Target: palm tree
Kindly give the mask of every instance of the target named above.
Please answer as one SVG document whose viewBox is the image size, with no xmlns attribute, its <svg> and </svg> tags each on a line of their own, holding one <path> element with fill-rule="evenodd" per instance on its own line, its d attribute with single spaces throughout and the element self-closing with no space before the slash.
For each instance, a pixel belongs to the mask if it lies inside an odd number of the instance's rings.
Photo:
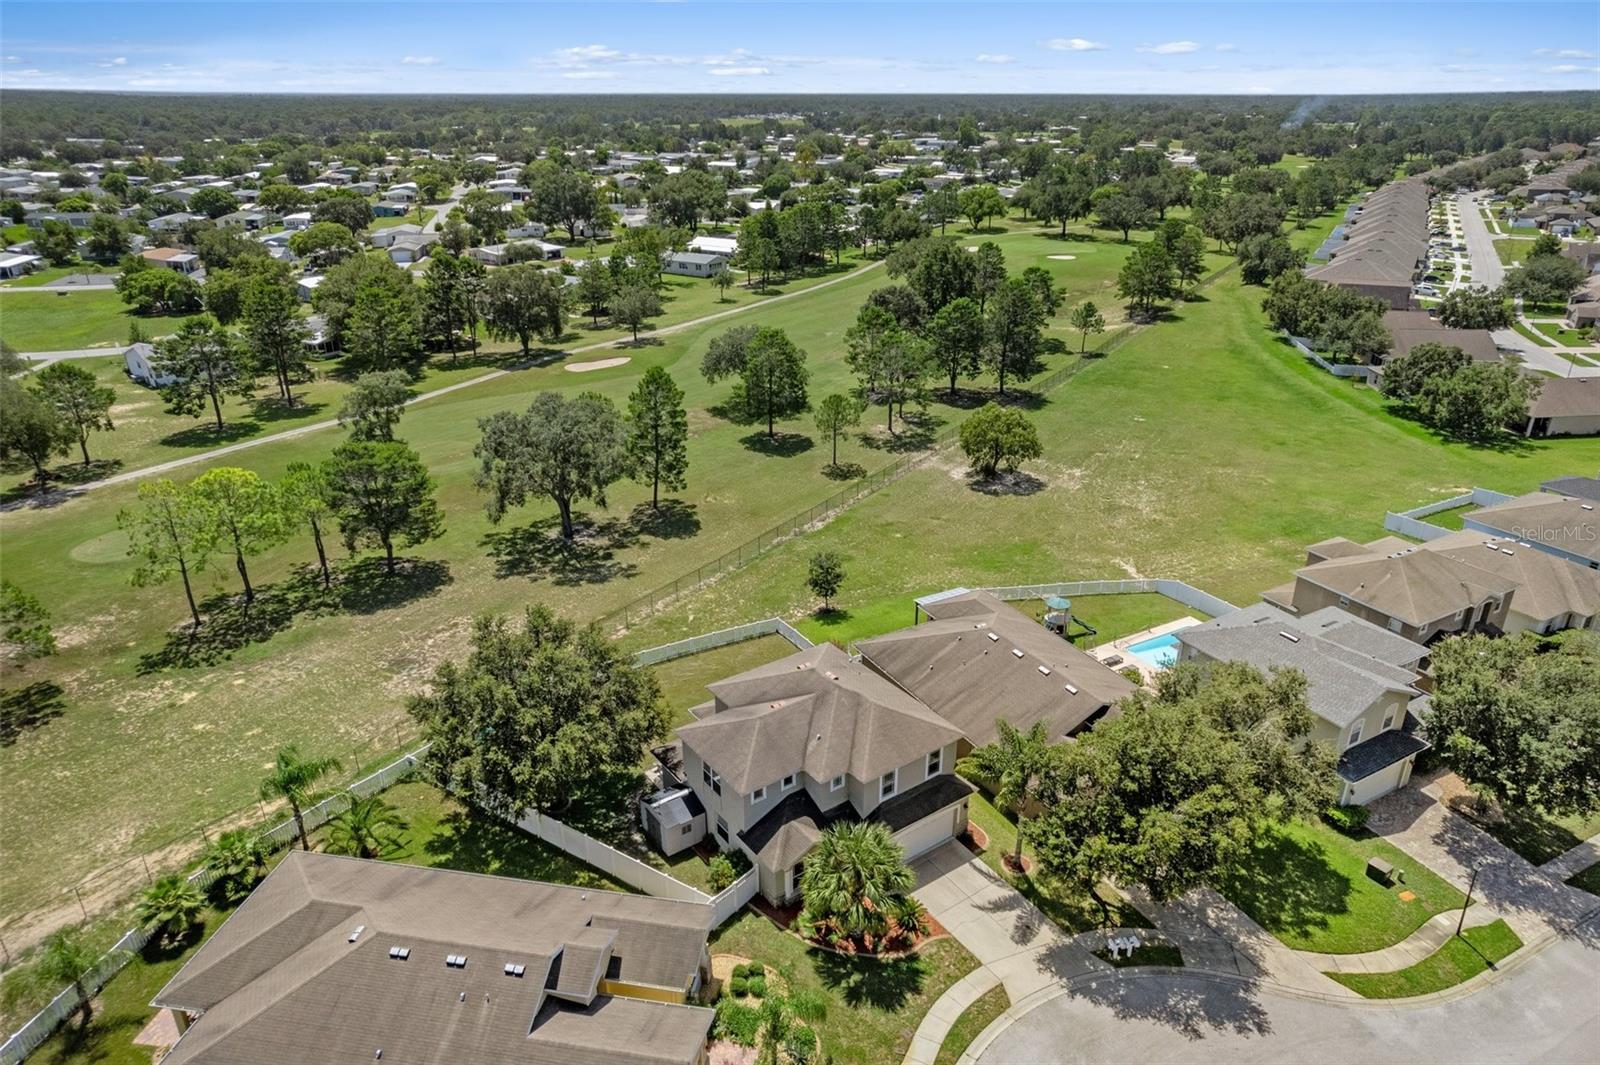
<svg viewBox="0 0 1600 1065">
<path fill-rule="evenodd" d="M 235 902 L 244 898 L 254 886 L 265 866 L 267 854 L 266 849 L 259 836 L 248 829 L 236 829 L 221 834 L 209 847 L 204 860 L 217 876 L 214 882 L 215 891 L 224 901 Z"/>
<path fill-rule="evenodd" d="M 883 824 L 866 822 L 834 826 L 823 833 L 805 862 L 801 886 L 806 911 L 812 920 L 833 921 L 846 935 L 859 936 L 882 931 L 896 899 L 913 889 L 916 879 L 905 859 L 905 852 Z"/>
<path fill-rule="evenodd" d="M 758 1039 L 761 1048 L 757 1058 L 757 1065 L 778 1065 L 781 1050 L 796 1031 L 796 1021 L 814 1025 L 826 1018 L 826 1002 L 819 993 L 811 989 L 800 988 L 794 990 L 787 996 L 774 994 L 766 997 L 761 1005 Z"/>
<path fill-rule="evenodd" d="M 354 798 L 350 807 L 331 822 L 326 848 L 329 852 L 376 859 L 401 845 L 400 835 L 409 826 L 396 809 L 376 794 L 365 798 Z"/>
<path fill-rule="evenodd" d="M 137 917 L 141 924 L 158 930 L 164 942 L 179 942 L 194 926 L 205 905 L 205 900 L 199 888 L 182 874 L 172 874 L 158 879 L 143 892 L 137 907 Z"/>
<path fill-rule="evenodd" d="M 279 750 L 273 772 L 261 783 L 259 795 L 263 801 L 282 798 L 288 802 L 296 824 L 298 837 L 303 850 L 310 850 L 304 822 L 302 808 L 310 799 L 314 785 L 329 773 L 343 768 L 337 758 L 302 759 L 295 745 L 288 745 Z"/>
<path fill-rule="evenodd" d="M 975 749 L 957 764 L 958 772 L 976 778 L 995 788 L 995 803 L 1014 812 L 1018 823 L 1015 849 L 1010 861 L 1017 870 L 1022 870 L 1023 808 L 1033 797 L 1034 790 L 1051 757 L 1051 749 L 1044 723 L 1036 722 L 1026 733 L 1020 732 L 1005 719 L 997 721 L 998 737 L 990 743 Z"/>
<path fill-rule="evenodd" d="M 68 927 L 51 934 L 43 943 L 37 971 L 41 977 L 54 983 L 67 983 L 72 985 L 80 999 L 80 1026 L 87 1026 L 92 1014 L 91 996 L 83 981 L 101 957 L 85 942 L 81 928 Z"/>
</svg>

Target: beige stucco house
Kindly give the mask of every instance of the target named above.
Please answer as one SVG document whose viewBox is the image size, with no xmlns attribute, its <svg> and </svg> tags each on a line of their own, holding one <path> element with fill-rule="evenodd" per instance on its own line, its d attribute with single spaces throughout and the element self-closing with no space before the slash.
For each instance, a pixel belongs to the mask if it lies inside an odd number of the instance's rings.
<svg viewBox="0 0 1600 1065">
<path fill-rule="evenodd" d="M 1198 626 L 1178 630 L 1181 662 L 1238 661 L 1265 671 L 1292 668 L 1306 675 L 1308 704 L 1318 720 L 1309 738 L 1329 745 L 1338 757 L 1336 769 L 1341 782 L 1339 804 L 1363 804 L 1408 784 L 1416 755 L 1429 746 L 1417 733 L 1420 722 L 1409 708 L 1421 695 L 1422 675 L 1428 664 L 1428 648 L 1338 608 L 1329 606 L 1300 617 L 1267 603 L 1258 603 Z"/>
</svg>

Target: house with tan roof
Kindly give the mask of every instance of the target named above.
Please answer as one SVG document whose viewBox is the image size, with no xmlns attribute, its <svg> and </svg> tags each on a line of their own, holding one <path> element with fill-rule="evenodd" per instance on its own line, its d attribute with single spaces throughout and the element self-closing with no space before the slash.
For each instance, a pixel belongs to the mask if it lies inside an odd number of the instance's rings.
<svg viewBox="0 0 1600 1065">
<path fill-rule="evenodd" d="M 1600 571 L 1580 566 L 1568 560 L 1537 549 L 1528 542 L 1467 529 L 1422 544 L 1423 550 L 1441 553 L 1456 560 L 1500 575 L 1516 585 L 1503 628 L 1507 635 L 1525 631 L 1547 634 L 1567 629 L 1600 629 Z"/>
<path fill-rule="evenodd" d="M 1498 574 L 1460 561 L 1444 553 L 1423 551 L 1417 544 L 1387 536 L 1363 545 L 1339 536 L 1308 547 L 1306 566 L 1296 571 L 1292 583 L 1262 593 L 1265 601 L 1302 617 L 1332 605 L 1424 646 L 1444 635 L 1477 631 L 1503 633 L 1516 583 Z"/>
<path fill-rule="evenodd" d="M 912 858 L 964 832 L 972 786 L 953 773 L 958 757 L 995 738 L 1001 717 L 1023 730 L 1042 720 L 1055 740 L 1075 735 L 1113 711 L 1116 702 L 1136 689 L 1132 683 L 989 593 L 960 590 L 918 601 L 929 622 L 860 642 L 858 659 L 827 643 L 709 685 L 712 700 L 691 710 L 696 720 L 679 728 L 676 742 L 656 750 L 668 789 L 645 800 L 640 812 L 653 840 L 670 853 L 708 837 L 721 849 L 738 848 L 758 867 L 761 895 L 778 904 L 796 897 L 805 857 L 827 827 L 841 822 L 874 821 L 885 825 Z"/>
<path fill-rule="evenodd" d="M 1318 720 L 1308 739 L 1329 745 L 1337 755 L 1336 772 L 1341 780 L 1339 804 L 1363 804 L 1408 784 L 1416 756 L 1430 746 L 1420 735 L 1420 720 L 1410 709 L 1422 697 L 1423 674 L 1430 658 L 1428 648 L 1336 607 L 1324 607 L 1301 617 L 1269 603 L 1258 603 L 1202 624 L 1178 630 L 1181 662 L 1244 662 L 1264 672 L 1294 668 L 1307 678 L 1307 703 Z"/>
<path fill-rule="evenodd" d="M 163 1061 L 171 1065 L 219 1065 L 243 1062 L 530 1063 L 537 1065 L 702 1065 L 713 1011 L 687 1004 L 707 973 L 706 943 L 712 912 L 704 905 L 598 890 L 293 850 L 157 994 L 152 1004 L 170 1011 L 182 1035 Z"/>
<path fill-rule="evenodd" d="M 1600 504 L 1585 498 L 1546 492 L 1532 492 L 1498 504 L 1478 509 L 1462 518 L 1466 528 L 1520 540 L 1537 549 L 1590 569 L 1600 569 Z"/>
</svg>

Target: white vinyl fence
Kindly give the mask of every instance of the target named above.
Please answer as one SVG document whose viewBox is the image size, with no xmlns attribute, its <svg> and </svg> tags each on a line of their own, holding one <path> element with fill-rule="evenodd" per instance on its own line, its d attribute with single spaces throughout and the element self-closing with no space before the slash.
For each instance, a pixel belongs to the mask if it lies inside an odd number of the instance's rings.
<svg viewBox="0 0 1600 1065">
<path fill-rule="evenodd" d="M 1295 337 L 1286 333 L 1284 335 L 1296 349 L 1300 351 L 1306 358 L 1327 372 L 1337 377 L 1346 378 L 1359 378 L 1371 385 L 1377 378 L 1375 367 L 1358 364 L 1344 364 L 1330 362 L 1313 350 L 1308 339 Z"/>
<path fill-rule="evenodd" d="M 813 643 L 778 617 L 766 619 L 691 637 L 672 643 L 640 651 L 634 655 L 633 664 L 639 667 L 647 666 L 768 635 L 780 635 L 799 650 L 811 649 Z"/>
<path fill-rule="evenodd" d="M 1466 493 L 1442 499 L 1404 511 L 1386 513 L 1384 524 L 1386 530 L 1427 542 L 1450 534 L 1453 530 L 1422 520 L 1430 515 L 1469 505 L 1489 506 L 1504 502 L 1514 497 L 1504 493 L 1475 486 Z"/>
<path fill-rule="evenodd" d="M 1163 595 L 1214 617 L 1231 613 L 1239 608 L 1234 605 L 1182 581 L 1156 578 L 1082 581 L 984 588 L 1001 600 L 1017 600 L 1050 596 L 1079 597 L 1099 595 L 1152 593 Z"/>
</svg>

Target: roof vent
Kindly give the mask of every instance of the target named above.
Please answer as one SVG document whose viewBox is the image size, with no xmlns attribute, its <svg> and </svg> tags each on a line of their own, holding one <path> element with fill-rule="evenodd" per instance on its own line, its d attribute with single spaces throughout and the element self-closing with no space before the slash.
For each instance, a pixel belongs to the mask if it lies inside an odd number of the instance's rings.
<svg viewBox="0 0 1600 1065">
<path fill-rule="evenodd" d="M 446 965 L 451 968 L 464 969 L 468 958 L 464 955 L 449 954 L 446 958 Z"/>
<path fill-rule="evenodd" d="M 394 946 L 389 949 L 389 958 L 396 960 L 407 960 L 412 949 L 408 947 Z"/>
<path fill-rule="evenodd" d="M 1014 647 L 1011 652 L 1015 658 L 1021 659 L 1024 655 L 1023 651 Z"/>
<path fill-rule="evenodd" d="M 993 641 L 998 642 L 999 638 L 997 634 L 990 631 L 987 635 L 989 640 Z"/>
<path fill-rule="evenodd" d="M 358 925 L 350 932 L 346 941 L 352 943 L 356 942 L 365 929 L 365 925 Z"/>
<path fill-rule="evenodd" d="M 458 1002 L 465 1002 L 465 992 L 463 991 L 459 993 Z"/>
<path fill-rule="evenodd" d="M 1593 505 L 1585 503 L 1586 504 L 1580 504 L 1581 509 L 1588 511 L 1593 511 L 1594 509 Z"/>
<path fill-rule="evenodd" d="M 1051 670 L 1045 666 L 1041 665 L 1037 667 L 1039 674 L 1049 677 Z"/>
<path fill-rule="evenodd" d="M 507 963 L 504 967 L 504 972 L 506 976 L 520 978 L 524 977 L 526 967 L 522 964 L 517 964 Z"/>
<path fill-rule="evenodd" d="M 1500 550 L 1502 554 L 1509 556 L 1514 555 L 1514 551 L 1510 549 L 1502 548 Z"/>
<path fill-rule="evenodd" d="M 377 1048 L 375 1052 L 375 1060 L 382 1060 L 383 1052 L 382 1048 Z"/>
<path fill-rule="evenodd" d="M 1292 633 L 1285 631 L 1280 631 L 1279 636 L 1292 643 L 1296 643 L 1300 642 L 1300 637 Z"/>
<path fill-rule="evenodd" d="M 1070 694 L 1075 695 L 1079 693 L 1079 688 L 1070 683 L 1064 685 L 1064 690 Z"/>
</svg>

